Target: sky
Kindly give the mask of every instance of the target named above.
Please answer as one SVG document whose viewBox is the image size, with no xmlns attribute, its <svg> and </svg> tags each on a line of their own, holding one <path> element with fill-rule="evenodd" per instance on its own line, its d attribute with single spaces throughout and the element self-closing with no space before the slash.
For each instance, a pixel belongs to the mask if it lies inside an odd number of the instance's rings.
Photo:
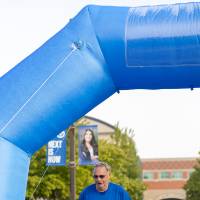
<svg viewBox="0 0 200 200">
<path fill-rule="evenodd" d="M 148 90 L 140 90 L 120 91 L 120 93 L 114 95 L 92 110 L 87 115 L 95 117 L 114 125 L 118 123 L 121 128 L 134 129 L 134 138 L 138 154 L 142 158 L 156 158 L 197 157 L 200 150 L 200 89 L 182 89 L 180 90 L 158 90 L 154 91 Z M 121 0 L 101 0 L 97 1 L 93 0 L 28 0 L 0 0 L 0 23 L 1 27 L 0 40 L 0 77 L 39 47 L 68 23 L 69 19 L 76 15 L 84 6 L 89 4 L 136 7 L 134 6 L 165 4 L 183 2 L 190 2 L 187 0 L 156 0 L 143 0 L 139 1 Z"/>
</svg>

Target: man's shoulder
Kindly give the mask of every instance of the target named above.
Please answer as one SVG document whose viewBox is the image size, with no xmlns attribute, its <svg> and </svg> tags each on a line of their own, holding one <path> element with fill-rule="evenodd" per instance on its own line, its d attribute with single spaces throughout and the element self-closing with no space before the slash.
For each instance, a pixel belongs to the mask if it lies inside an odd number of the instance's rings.
<svg viewBox="0 0 200 200">
<path fill-rule="evenodd" d="M 88 186 L 83 189 L 83 192 L 88 191 L 86 192 L 91 191 L 95 189 L 95 184 L 92 184 Z"/>
<path fill-rule="evenodd" d="M 120 190 L 124 190 L 124 188 L 122 186 L 112 182 L 109 183 L 109 184 L 111 188 L 114 188 Z"/>
<path fill-rule="evenodd" d="M 117 194 L 122 195 L 123 199 L 131 200 L 131 199 L 128 193 L 124 188 L 123 186 L 122 188 L 122 186 L 115 183 L 110 183 L 110 185 L 111 191 Z"/>
<path fill-rule="evenodd" d="M 93 194 L 94 194 L 95 188 L 95 184 L 92 184 L 84 188 L 80 194 L 79 199 L 80 200 L 93 199 L 90 197 L 92 193 Z"/>
</svg>

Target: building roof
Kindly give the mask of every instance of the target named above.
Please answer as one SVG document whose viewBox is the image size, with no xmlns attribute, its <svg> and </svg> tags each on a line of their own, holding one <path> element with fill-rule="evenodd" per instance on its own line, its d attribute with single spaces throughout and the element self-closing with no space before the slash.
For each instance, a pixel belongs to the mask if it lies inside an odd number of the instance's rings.
<svg viewBox="0 0 200 200">
<path fill-rule="evenodd" d="M 154 170 L 171 169 L 190 169 L 194 167 L 197 162 L 196 158 L 162 158 L 158 159 L 142 159 L 142 166 L 143 170 Z"/>
<path fill-rule="evenodd" d="M 111 128 L 112 130 L 113 128 L 113 132 L 115 130 L 115 126 L 112 125 L 102 120 L 98 119 L 94 117 L 88 116 L 84 116 L 84 118 L 94 121 L 98 122 L 107 126 Z"/>
</svg>

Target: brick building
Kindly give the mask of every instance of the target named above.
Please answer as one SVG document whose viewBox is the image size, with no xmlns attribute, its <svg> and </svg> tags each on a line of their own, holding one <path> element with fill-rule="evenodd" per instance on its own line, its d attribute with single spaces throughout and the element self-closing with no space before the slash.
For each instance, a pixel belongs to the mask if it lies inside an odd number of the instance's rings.
<svg viewBox="0 0 200 200">
<path fill-rule="evenodd" d="M 194 169 L 193 168 L 197 163 L 196 158 L 162 158 L 160 159 L 142 159 L 143 179 L 143 180 L 147 186 L 148 189 L 145 191 L 144 196 L 144 200 L 184 200 L 186 199 L 186 195 L 184 190 L 183 187 L 188 179 L 189 179 L 190 175 Z"/>
</svg>

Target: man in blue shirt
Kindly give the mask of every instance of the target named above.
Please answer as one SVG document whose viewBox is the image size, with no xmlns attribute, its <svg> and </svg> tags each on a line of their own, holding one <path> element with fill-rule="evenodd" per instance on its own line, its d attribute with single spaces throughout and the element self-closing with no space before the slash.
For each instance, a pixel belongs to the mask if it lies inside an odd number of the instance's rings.
<svg viewBox="0 0 200 200">
<path fill-rule="evenodd" d="M 106 163 L 102 162 L 100 162 L 96 164 L 93 171 L 93 175 L 95 183 L 91 185 L 90 185 L 83 190 L 80 195 L 79 200 L 131 200 L 131 199 L 127 191 L 122 187 L 121 186 L 111 182 L 109 182 L 111 170 L 110 166 Z"/>
</svg>

